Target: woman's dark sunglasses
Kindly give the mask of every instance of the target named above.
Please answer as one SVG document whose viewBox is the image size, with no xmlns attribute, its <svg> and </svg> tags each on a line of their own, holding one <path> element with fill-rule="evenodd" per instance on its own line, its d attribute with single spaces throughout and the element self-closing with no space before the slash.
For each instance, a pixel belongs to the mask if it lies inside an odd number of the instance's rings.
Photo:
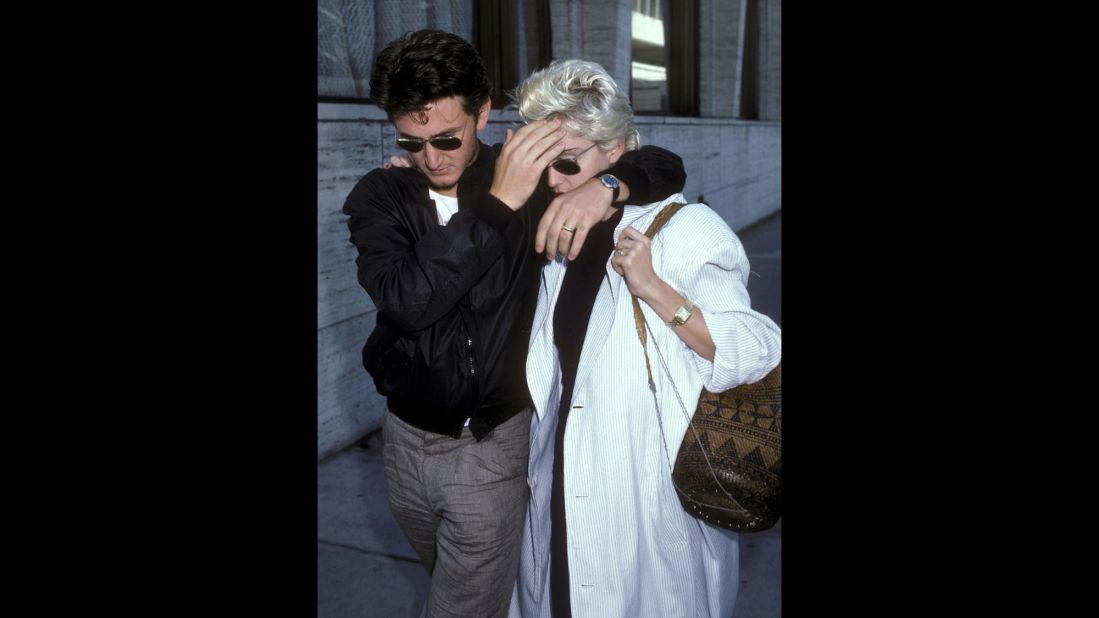
<svg viewBox="0 0 1099 618">
<path fill-rule="evenodd" d="M 559 159 L 550 164 L 559 173 L 566 175 L 574 175 L 580 172 L 580 166 L 576 161 L 581 156 L 596 145 L 594 142 L 592 145 L 580 152 L 570 159 Z"/>
<path fill-rule="evenodd" d="M 460 148 L 462 144 L 462 138 L 455 136 L 441 136 L 422 140 L 409 138 L 396 138 L 397 145 L 406 150 L 413 153 L 420 152 L 426 143 L 430 143 L 435 148 L 439 150 L 450 151 Z"/>
</svg>

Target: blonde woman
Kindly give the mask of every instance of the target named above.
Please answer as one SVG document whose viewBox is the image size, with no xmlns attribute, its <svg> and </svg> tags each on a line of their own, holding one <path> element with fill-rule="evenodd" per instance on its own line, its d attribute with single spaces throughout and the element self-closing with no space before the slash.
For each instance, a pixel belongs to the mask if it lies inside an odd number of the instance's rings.
<svg viewBox="0 0 1099 618">
<path fill-rule="evenodd" d="M 527 378 L 534 405 L 529 466 L 531 497 L 525 521 L 521 565 L 509 614 L 523 617 L 702 616 L 729 618 L 735 603 L 738 577 L 738 536 L 694 519 L 681 508 L 670 479 L 671 467 L 688 422 L 669 381 L 673 380 L 687 410 L 694 411 L 701 387 L 717 392 L 762 378 L 781 361 L 780 329 L 770 318 L 752 310 L 746 288 L 749 266 L 741 243 L 722 218 L 703 204 L 689 204 L 677 213 L 651 242 L 642 232 L 665 205 L 685 199 L 680 193 L 660 202 L 609 210 L 603 221 L 593 226 L 576 260 L 552 260 L 543 267 L 527 362 Z M 517 89 L 519 110 L 525 120 L 560 119 L 566 132 L 564 151 L 547 170 L 547 185 L 558 194 L 573 190 L 640 144 L 628 99 L 599 64 L 569 59 L 534 73 Z M 630 297 L 636 294 L 653 333 L 648 340 L 657 397 L 650 392 Z"/>
</svg>

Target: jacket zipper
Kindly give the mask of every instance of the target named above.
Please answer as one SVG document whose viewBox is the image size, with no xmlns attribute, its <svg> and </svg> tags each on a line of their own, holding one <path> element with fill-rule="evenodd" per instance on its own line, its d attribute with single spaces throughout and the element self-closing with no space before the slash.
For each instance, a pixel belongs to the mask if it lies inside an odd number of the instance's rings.
<svg viewBox="0 0 1099 618">
<path fill-rule="evenodd" d="M 473 354 L 472 341 L 471 337 L 467 336 L 467 344 L 469 348 L 469 353 L 468 360 L 469 358 L 470 375 L 473 376 L 475 375 L 475 368 Z"/>
</svg>

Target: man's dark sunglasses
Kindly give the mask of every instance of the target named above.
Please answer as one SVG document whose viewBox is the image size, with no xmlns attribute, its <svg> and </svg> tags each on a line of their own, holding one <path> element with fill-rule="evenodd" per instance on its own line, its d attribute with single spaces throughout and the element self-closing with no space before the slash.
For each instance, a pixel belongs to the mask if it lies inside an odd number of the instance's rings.
<svg viewBox="0 0 1099 618">
<path fill-rule="evenodd" d="M 594 143 L 570 159 L 559 159 L 550 164 L 559 173 L 566 175 L 574 175 L 580 172 L 580 166 L 576 161 L 581 156 L 589 150 L 597 145 Z"/>
<path fill-rule="evenodd" d="M 420 152 L 426 143 L 430 143 L 435 148 L 439 150 L 450 151 L 460 148 L 462 144 L 462 138 L 455 136 L 440 136 L 422 140 L 409 138 L 396 138 L 397 145 L 406 150 L 413 153 Z"/>
</svg>

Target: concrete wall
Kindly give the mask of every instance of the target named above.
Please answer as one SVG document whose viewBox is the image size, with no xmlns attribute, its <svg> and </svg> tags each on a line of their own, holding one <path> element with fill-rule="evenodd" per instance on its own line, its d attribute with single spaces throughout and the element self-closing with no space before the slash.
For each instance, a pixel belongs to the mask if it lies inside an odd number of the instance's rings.
<svg viewBox="0 0 1099 618">
<path fill-rule="evenodd" d="M 688 177 L 683 193 L 690 201 L 703 201 L 720 214 L 735 232 L 781 209 L 781 124 L 773 122 L 754 122 L 712 118 L 642 117 L 638 123 L 643 143 L 668 148 L 682 157 Z"/>
<path fill-rule="evenodd" d="M 358 361 L 359 350 L 373 326 L 375 310 L 369 298 L 357 283 L 354 269 L 355 249 L 349 244 L 345 217 L 341 211 L 343 201 L 359 177 L 379 164 L 383 155 L 382 136 L 385 127 L 381 121 L 367 121 L 341 106 L 323 106 L 332 110 L 318 113 L 318 455 L 324 457 L 343 448 L 374 427 L 380 417 L 382 401 Z"/>
<path fill-rule="evenodd" d="M 318 104 L 318 455 L 322 459 L 350 445 L 380 425 L 385 401 L 376 393 L 370 377 L 361 366 L 360 349 L 374 326 L 376 310 L 356 279 L 355 263 L 356 251 L 350 243 L 342 203 L 358 179 L 368 171 L 383 164 L 386 157 L 396 152 L 394 131 L 382 112 L 370 104 Z M 689 177 L 683 194 L 691 200 L 703 199 L 738 230 L 781 209 L 781 123 L 708 118 L 638 117 L 643 144 L 659 145 L 682 156 Z M 492 111 L 488 128 L 479 135 L 487 144 L 502 141 L 506 128 L 520 122 L 516 111 Z"/>
</svg>

